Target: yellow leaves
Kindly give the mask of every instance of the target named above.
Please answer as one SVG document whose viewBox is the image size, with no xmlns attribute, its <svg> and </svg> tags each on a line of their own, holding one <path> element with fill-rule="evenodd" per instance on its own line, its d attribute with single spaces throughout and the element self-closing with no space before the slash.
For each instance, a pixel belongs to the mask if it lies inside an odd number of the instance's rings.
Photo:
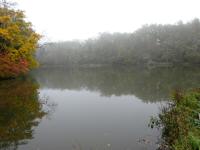
<svg viewBox="0 0 200 150">
<path fill-rule="evenodd" d="M 28 53 L 32 53 L 35 52 L 37 44 L 37 42 L 39 38 L 34 34 L 33 34 L 27 39 L 26 40 L 22 46 L 21 46 L 19 50 L 21 52 L 19 53 L 24 53 L 24 54 Z"/>
<path fill-rule="evenodd" d="M 1 37 L 6 40 L 9 40 L 11 42 L 17 41 L 15 40 L 19 38 L 19 34 L 20 32 L 19 27 L 15 25 L 10 25 L 12 26 L 8 26 L 7 28 L 0 28 L 0 37 Z"/>
<path fill-rule="evenodd" d="M 20 33 L 20 29 L 19 26 L 18 26 L 15 24 L 11 24 L 11 25 L 7 27 L 7 29 L 12 36 L 18 36 L 15 34 L 19 34 Z"/>
<path fill-rule="evenodd" d="M 8 30 L 4 29 L 1 29 L 0 27 L 0 37 L 2 37 L 4 39 L 10 40 L 10 36 Z"/>
<path fill-rule="evenodd" d="M 18 53 L 19 52 L 21 57 L 23 58 L 27 58 L 26 59 L 29 63 L 29 67 L 32 68 L 37 67 L 38 65 L 34 58 L 33 59 L 33 55 L 35 52 L 36 48 L 36 44 L 31 42 L 28 42 L 28 41 L 19 49 Z"/>
<path fill-rule="evenodd" d="M 5 24 L 9 22 L 10 21 L 10 17 L 8 16 L 0 16 L 0 24 Z"/>
<path fill-rule="evenodd" d="M 18 50 L 14 49 L 11 49 L 9 52 L 8 57 L 9 55 L 9 58 L 13 61 L 11 62 L 15 62 L 19 61 L 20 57 Z"/>
<path fill-rule="evenodd" d="M 40 38 L 40 35 L 38 34 L 33 30 L 30 22 L 26 22 L 24 18 L 25 18 L 23 11 L 18 11 L 10 9 L 6 9 L 0 8 L 0 54 L 6 53 L 10 60 L 16 64 L 23 60 L 28 63 L 27 64 L 28 68 L 27 69 L 37 66 L 37 63 L 33 56 L 35 52 L 37 47 L 37 43 Z"/>
</svg>

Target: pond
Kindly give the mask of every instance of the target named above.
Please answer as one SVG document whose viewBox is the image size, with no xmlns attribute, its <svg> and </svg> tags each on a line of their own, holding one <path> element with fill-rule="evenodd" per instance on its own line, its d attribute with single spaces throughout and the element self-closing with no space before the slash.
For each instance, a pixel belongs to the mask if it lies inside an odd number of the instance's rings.
<svg viewBox="0 0 200 150">
<path fill-rule="evenodd" d="M 30 78 L 26 78 L 14 80 L 0 81 L 0 149 L 31 150 L 126 150 L 155 150 L 158 146 L 158 141 L 160 137 L 160 132 L 155 129 L 149 129 L 148 124 L 151 116 L 157 115 L 162 105 L 168 100 L 172 91 L 176 89 L 185 89 L 198 87 L 200 83 L 200 68 L 156 68 L 152 69 L 136 68 L 115 68 L 106 67 L 102 68 L 78 68 L 74 69 L 64 68 L 41 68 L 32 72 Z"/>
</svg>

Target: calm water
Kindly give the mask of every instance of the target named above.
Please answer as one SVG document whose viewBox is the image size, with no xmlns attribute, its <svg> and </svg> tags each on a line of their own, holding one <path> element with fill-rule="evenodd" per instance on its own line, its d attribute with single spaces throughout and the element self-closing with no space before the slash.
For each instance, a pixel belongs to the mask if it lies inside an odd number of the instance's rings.
<svg viewBox="0 0 200 150">
<path fill-rule="evenodd" d="M 200 83 L 200 69 L 196 68 L 175 68 L 171 69 L 167 68 L 159 69 L 114 68 L 66 69 L 54 69 L 40 69 L 33 72 L 30 78 L 0 82 L 0 149 L 31 150 L 155 150 L 159 135 L 159 131 L 148 128 L 148 123 L 151 116 L 155 115 L 159 112 L 159 108 L 163 102 L 169 99 L 169 93 L 175 89 L 182 89 L 199 87 Z"/>
</svg>

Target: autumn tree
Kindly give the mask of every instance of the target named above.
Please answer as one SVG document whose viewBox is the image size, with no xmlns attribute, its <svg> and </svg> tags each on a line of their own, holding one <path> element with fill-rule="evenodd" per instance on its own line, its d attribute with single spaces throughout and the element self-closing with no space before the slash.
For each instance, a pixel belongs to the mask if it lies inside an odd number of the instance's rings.
<svg viewBox="0 0 200 150">
<path fill-rule="evenodd" d="M 34 57 L 40 35 L 38 34 L 34 31 L 30 22 L 25 21 L 25 16 L 23 11 L 14 9 L 11 6 L 11 4 L 4 0 L 1 0 L 0 3 L 0 78 L 4 78 L 15 77 L 21 74 L 25 74 L 26 73 L 32 68 L 37 66 L 37 62 Z"/>
</svg>

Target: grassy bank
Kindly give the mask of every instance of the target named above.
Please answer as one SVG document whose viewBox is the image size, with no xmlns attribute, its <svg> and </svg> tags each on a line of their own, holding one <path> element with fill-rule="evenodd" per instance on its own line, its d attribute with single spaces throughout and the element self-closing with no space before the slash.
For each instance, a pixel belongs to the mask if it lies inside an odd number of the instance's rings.
<svg viewBox="0 0 200 150">
<path fill-rule="evenodd" d="M 162 138 L 159 149 L 182 150 L 200 150 L 200 89 L 194 89 L 196 90 L 184 91 L 178 91 L 174 92 L 172 98 L 172 102 L 169 102 L 166 106 L 162 108 L 158 118 L 152 118 L 150 124 L 151 127 L 157 127 L 161 129 L 162 133 Z"/>
</svg>

